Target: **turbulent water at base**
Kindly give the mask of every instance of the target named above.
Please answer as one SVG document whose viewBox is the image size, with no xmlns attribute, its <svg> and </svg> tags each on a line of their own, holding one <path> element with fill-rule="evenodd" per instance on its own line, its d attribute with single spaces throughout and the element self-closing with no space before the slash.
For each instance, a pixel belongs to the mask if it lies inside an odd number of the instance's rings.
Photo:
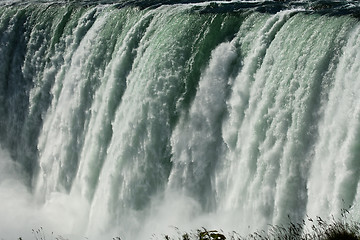
<svg viewBox="0 0 360 240">
<path fill-rule="evenodd" d="M 175 2 L 164 4 L 143 1 L 61 3 L 57 2 L 15 2 L 5 1 L 0 7 L 0 239 L 35 239 L 32 229 L 42 228 L 43 234 L 61 235 L 70 239 L 111 239 L 116 236 L 130 240 L 147 239 L 180 230 L 187 231 L 203 227 L 246 234 L 259 229 L 266 229 L 269 224 L 283 224 L 300 221 L 308 216 L 336 217 L 347 208 L 355 219 L 360 220 L 360 83 L 360 6 L 355 2 L 212 2 Z"/>
</svg>

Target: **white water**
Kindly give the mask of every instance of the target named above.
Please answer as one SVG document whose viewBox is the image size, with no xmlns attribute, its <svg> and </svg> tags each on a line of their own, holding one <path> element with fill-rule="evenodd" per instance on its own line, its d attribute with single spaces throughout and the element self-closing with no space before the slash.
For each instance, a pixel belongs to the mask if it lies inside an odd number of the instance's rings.
<svg viewBox="0 0 360 240">
<path fill-rule="evenodd" d="M 360 24 L 350 16 L 335 17 L 306 14 L 293 10 L 282 11 L 275 14 L 256 13 L 218 14 L 189 13 L 190 6 L 163 6 L 154 10 L 118 9 L 107 6 L 70 8 L 53 5 L 46 11 L 35 5 L 28 7 L 2 8 L 0 18 L 1 63 L 0 104 L 1 143 L 0 160 L 0 216 L 9 216 L 0 223 L 0 238 L 11 239 L 21 236 L 25 239 L 36 238 L 30 230 L 42 227 L 47 239 L 58 234 L 74 239 L 110 239 L 118 235 L 123 239 L 150 239 L 153 234 L 164 234 L 180 230 L 192 230 L 203 227 L 222 229 L 226 232 L 234 230 L 242 234 L 266 228 L 268 224 L 286 224 L 288 220 L 299 221 L 306 216 L 338 216 L 344 207 L 356 212 L 360 197 L 358 193 L 359 171 L 359 70 Z"/>
</svg>

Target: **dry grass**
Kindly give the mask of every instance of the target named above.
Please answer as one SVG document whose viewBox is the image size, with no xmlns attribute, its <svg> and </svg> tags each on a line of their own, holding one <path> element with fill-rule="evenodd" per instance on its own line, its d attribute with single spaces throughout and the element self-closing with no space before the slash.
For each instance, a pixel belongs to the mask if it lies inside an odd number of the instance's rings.
<svg viewBox="0 0 360 240">
<path fill-rule="evenodd" d="M 347 210 L 344 210 L 341 219 L 337 219 L 333 218 L 327 221 L 323 220 L 320 216 L 315 219 L 308 218 L 300 223 L 294 223 L 290 222 L 287 226 L 272 225 L 267 232 L 263 231 L 255 232 L 247 236 L 241 236 L 235 232 L 228 234 L 214 230 L 210 231 L 204 228 L 203 229 L 188 233 L 179 233 L 179 237 L 170 237 L 166 235 L 161 239 L 170 240 L 247 240 L 360 240 L 360 223 L 355 221 L 349 220 L 346 215 Z"/>
</svg>

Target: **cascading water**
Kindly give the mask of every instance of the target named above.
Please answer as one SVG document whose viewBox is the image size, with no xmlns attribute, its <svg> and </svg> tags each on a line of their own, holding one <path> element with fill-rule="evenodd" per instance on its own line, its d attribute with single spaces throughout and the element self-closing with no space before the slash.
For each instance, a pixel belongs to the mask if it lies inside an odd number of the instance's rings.
<svg viewBox="0 0 360 240">
<path fill-rule="evenodd" d="M 207 227 L 246 234 L 257 229 L 266 229 L 268 224 L 286 224 L 289 220 L 300 221 L 307 216 L 335 217 L 346 207 L 358 221 L 360 164 L 360 98 L 358 93 L 360 86 L 360 23 L 356 17 L 360 11 L 354 2 L 340 4 L 331 2 L 318 4 L 265 2 L 171 3 L 163 4 L 140 1 L 136 3 L 123 1 L 116 3 L 103 2 L 61 3 L 19 3 L 3 2 L 0 6 L 0 169 L 0 235 L 1 239 L 33 238 L 31 229 L 39 228 L 74 239 L 110 239 L 118 235 L 123 239 L 150 239 L 153 234 L 161 235 L 178 228 L 186 230 Z"/>
</svg>

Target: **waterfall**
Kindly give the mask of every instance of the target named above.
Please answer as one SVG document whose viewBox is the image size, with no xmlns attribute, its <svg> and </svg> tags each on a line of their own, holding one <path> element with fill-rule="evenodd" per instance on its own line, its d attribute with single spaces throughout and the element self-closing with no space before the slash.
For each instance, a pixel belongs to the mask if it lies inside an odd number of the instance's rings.
<svg viewBox="0 0 360 240">
<path fill-rule="evenodd" d="M 347 208 L 358 221 L 360 166 L 360 98 L 357 93 L 360 89 L 360 25 L 356 15 L 359 5 L 327 2 L 324 6 L 305 3 L 249 2 L 170 2 L 166 4 L 157 2 L 36 2 L 19 3 L 5 1 L 0 4 L 0 213 L 0 237 L 4 239 L 35 238 L 31 230 L 41 228 L 46 234 L 57 234 L 74 239 L 111 239 L 117 236 L 123 239 L 151 239 L 152 234 L 166 234 L 177 229 L 192 230 L 204 227 L 245 234 L 261 229 L 266 230 L 269 224 L 286 224 L 290 221 L 299 222 L 308 216 L 337 217 Z"/>
</svg>

